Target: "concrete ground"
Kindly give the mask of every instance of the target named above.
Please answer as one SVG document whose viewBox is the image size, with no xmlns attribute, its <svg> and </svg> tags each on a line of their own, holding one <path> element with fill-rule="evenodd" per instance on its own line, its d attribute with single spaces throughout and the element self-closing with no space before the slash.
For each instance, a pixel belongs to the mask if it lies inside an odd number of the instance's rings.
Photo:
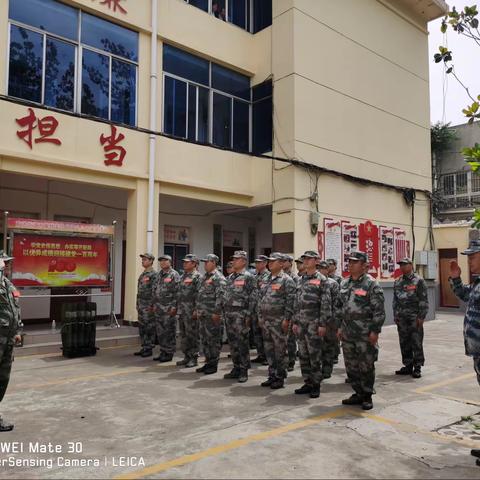
<svg viewBox="0 0 480 480">
<path fill-rule="evenodd" d="M 385 327 L 380 339 L 381 351 L 377 369 L 375 408 L 367 413 L 356 407 L 343 408 L 340 400 L 350 394 L 350 387 L 345 383 L 342 357 L 332 378 L 324 382 L 320 398 L 315 400 L 292 394 L 302 382 L 298 366 L 288 379 L 285 389 L 274 391 L 258 386 L 265 377 L 266 367 L 255 367 L 246 385 L 222 379 L 231 366 L 225 354 L 218 374 L 205 377 L 189 369 L 180 370 L 173 363 L 161 364 L 132 356 L 132 347 L 101 349 L 95 357 L 68 360 L 56 355 L 22 357 L 15 360 L 11 385 L 1 406 L 4 417 L 16 423 L 14 431 L 0 435 L 0 478 L 375 478 L 480 478 L 480 469 L 470 455 L 470 448 L 480 448 L 480 420 L 475 416 L 480 410 L 480 392 L 470 359 L 463 354 L 462 316 L 442 313 L 425 325 L 425 346 L 427 363 L 421 380 L 395 376 L 392 372 L 401 365 L 397 335 L 394 327 Z M 48 443 L 59 450 L 55 453 L 39 453 L 37 449 L 48 448 Z M 5 453 L 16 445 L 23 453 Z"/>
</svg>

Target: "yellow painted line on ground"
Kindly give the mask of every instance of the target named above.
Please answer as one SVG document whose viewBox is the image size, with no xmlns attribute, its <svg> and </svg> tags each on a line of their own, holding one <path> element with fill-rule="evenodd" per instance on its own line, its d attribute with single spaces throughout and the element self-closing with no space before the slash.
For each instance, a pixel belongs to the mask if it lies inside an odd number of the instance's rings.
<svg viewBox="0 0 480 480">
<path fill-rule="evenodd" d="M 413 391 L 416 393 L 425 393 L 435 389 L 438 388 L 449 385 L 457 383 L 463 381 L 463 380 L 472 378 L 477 375 L 473 372 L 471 373 L 465 374 L 458 377 L 452 379 L 448 379 L 440 382 L 423 387 L 418 388 Z"/>
<path fill-rule="evenodd" d="M 325 414 L 282 426 L 271 430 L 258 433 L 201 451 L 193 454 L 187 455 L 165 462 L 153 465 L 137 471 L 121 475 L 113 478 L 120 479 L 137 479 L 163 472 L 172 468 L 181 466 L 196 462 L 203 459 L 221 454 L 250 444 L 279 436 L 283 434 L 317 424 L 324 421 L 349 414 L 349 410 L 341 408 Z"/>
<path fill-rule="evenodd" d="M 462 403 L 476 405 L 476 406 L 480 406 L 480 401 L 478 400 L 473 400 L 460 397 L 445 395 L 435 393 L 427 392 L 422 392 L 422 393 L 436 397 L 445 399 L 457 401 Z"/>
</svg>

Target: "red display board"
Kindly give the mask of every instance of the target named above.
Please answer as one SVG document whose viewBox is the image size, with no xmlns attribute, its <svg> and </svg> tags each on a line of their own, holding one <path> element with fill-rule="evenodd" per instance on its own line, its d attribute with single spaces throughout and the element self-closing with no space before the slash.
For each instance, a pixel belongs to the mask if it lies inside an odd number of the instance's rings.
<svg viewBox="0 0 480 480">
<path fill-rule="evenodd" d="M 359 225 L 359 242 L 360 250 L 365 252 L 368 256 L 369 266 L 369 274 L 376 278 L 378 277 L 380 264 L 379 259 L 379 235 L 378 226 L 374 225 L 371 221 L 366 221 L 365 223 Z"/>
<path fill-rule="evenodd" d="M 12 253 L 14 257 L 12 281 L 15 285 L 19 287 L 109 287 L 109 238 L 104 238 L 45 234 L 18 232 L 14 232 Z"/>
</svg>

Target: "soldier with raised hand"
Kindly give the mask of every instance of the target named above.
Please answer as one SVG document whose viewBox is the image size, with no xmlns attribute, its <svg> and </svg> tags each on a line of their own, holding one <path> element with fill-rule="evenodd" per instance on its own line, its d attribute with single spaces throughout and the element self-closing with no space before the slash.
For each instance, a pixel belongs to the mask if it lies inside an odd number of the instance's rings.
<svg viewBox="0 0 480 480">
<path fill-rule="evenodd" d="M 337 333 L 342 345 L 346 372 L 351 385 L 355 393 L 349 398 L 342 400 L 343 405 L 362 405 L 363 410 L 369 410 L 373 407 L 372 396 L 374 392 L 375 374 L 375 363 L 378 358 L 378 338 L 385 319 L 384 297 L 383 291 L 376 280 L 365 272 L 365 267 L 368 263 L 367 256 L 364 252 L 356 251 L 349 258 L 349 268 L 350 276 L 342 282 L 340 289 L 339 302 L 341 326 Z"/>
<path fill-rule="evenodd" d="M 318 263 L 318 270 L 326 277 L 332 300 L 332 316 L 331 321 L 327 326 L 327 331 L 324 340 L 324 347 L 322 353 L 322 371 L 323 379 L 327 379 L 331 377 L 336 357 L 338 355 L 337 351 L 339 342 L 337 337 L 337 333 L 339 326 L 338 299 L 340 287 L 338 283 L 332 278 L 328 277 L 329 271 L 329 267 L 326 261 L 322 260 Z"/>
<path fill-rule="evenodd" d="M 173 269 L 171 264 L 172 260 L 171 256 L 167 255 L 160 255 L 158 259 L 160 267 L 156 277 L 154 293 L 154 307 L 157 339 L 160 350 L 159 356 L 152 359 L 161 363 L 172 361 L 176 348 L 176 296 L 180 277 L 177 271 Z"/>
<path fill-rule="evenodd" d="M 153 265 L 155 258 L 151 253 L 145 253 L 140 256 L 144 270 L 139 276 L 137 286 L 137 297 L 136 304 L 139 328 L 139 333 L 141 341 L 141 349 L 133 354 L 144 357 L 152 356 L 152 351 L 154 347 L 155 335 L 155 317 L 153 304 L 156 275 Z"/>
<path fill-rule="evenodd" d="M 412 375 L 413 378 L 421 378 L 421 368 L 424 364 L 423 339 L 424 335 L 423 326 L 425 318 L 428 312 L 428 293 L 426 284 L 423 278 L 422 278 L 414 272 L 412 261 L 408 258 L 404 258 L 398 262 L 403 275 L 395 280 L 394 286 L 393 309 L 395 323 L 397 324 L 403 367 L 395 372 L 398 375 Z"/>
<path fill-rule="evenodd" d="M 9 382 L 13 359 L 13 351 L 15 343 L 21 342 L 21 335 L 23 327 L 20 314 L 19 298 L 20 296 L 19 292 L 5 275 L 6 262 L 10 262 L 13 258 L 0 251 L 0 403 L 5 395 Z M 13 430 L 14 425 L 7 422 L 0 416 L 0 432 L 5 432 Z"/>
<path fill-rule="evenodd" d="M 183 259 L 183 264 L 184 272 L 181 276 L 179 281 L 177 293 L 176 311 L 179 319 L 179 327 L 181 339 L 181 347 L 184 355 L 184 359 L 176 362 L 177 366 L 181 366 L 187 368 L 191 368 L 197 366 L 197 362 L 199 347 L 199 327 L 196 315 L 196 302 L 201 280 L 201 276 L 197 269 L 199 261 L 197 256 L 193 254 L 187 254 Z"/>
<path fill-rule="evenodd" d="M 316 263 L 319 257 L 318 253 L 314 251 L 306 251 L 302 256 L 306 269 L 305 273 L 298 281 L 295 299 L 293 329 L 298 341 L 300 358 L 300 363 L 304 384 L 301 388 L 295 390 L 295 394 L 310 394 L 310 398 L 318 398 L 320 394 L 320 385 L 323 378 L 322 373 L 322 351 L 324 347 L 324 339 L 327 329 L 327 325 L 331 322 L 332 314 L 332 300 L 326 277 L 316 270 Z"/>
<path fill-rule="evenodd" d="M 268 379 L 260 385 L 276 389 L 282 388 L 287 374 L 286 370 L 287 364 L 286 350 L 288 330 L 293 314 L 296 286 L 292 278 L 282 271 L 283 255 L 277 251 L 270 255 L 268 264 L 271 274 L 262 289 L 258 301 L 258 311 L 260 323 L 263 332 L 265 351 L 269 366 Z"/>
<path fill-rule="evenodd" d="M 259 298 L 262 290 L 268 282 L 270 276 L 270 272 L 267 267 L 268 257 L 264 255 L 259 255 L 255 260 L 255 268 L 256 272 L 254 276 L 256 281 L 256 298 Z M 255 313 L 252 318 L 252 324 L 251 328 L 254 336 L 254 342 L 258 356 L 254 359 L 250 361 L 253 363 L 259 363 L 263 365 L 268 365 L 264 347 L 264 342 L 261 328 L 260 327 L 257 313 Z"/>
<path fill-rule="evenodd" d="M 246 267 L 248 263 L 246 251 L 236 251 L 232 257 L 232 264 L 233 272 L 226 280 L 224 306 L 227 334 L 230 347 L 233 368 L 230 373 L 224 375 L 224 379 L 237 379 L 239 383 L 245 383 L 248 379 L 248 369 L 250 368 L 249 345 L 249 338 L 250 324 L 255 308 L 255 295 L 256 283 L 253 275 L 246 271 Z"/>
<path fill-rule="evenodd" d="M 466 250 L 462 252 L 462 255 L 467 255 L 469 270 L 472 275 L 476 275 L 475 280 L 469 284 L 463 284 L 461 277 L 462 272 L 460 267 L 456 261 L 450 262 L 450 274 L 449 283 L 454 293 L 461 301 L 466 303 L 466 309 L 463 328 L 464 336 L 465 354 L 473 358 L 473 366 L 477 376 L 478 383 L 480 386 L 480 240 L 472 240 Z M 480 467 L 480 449 L 472 449 L 471 454 L 477 458 L 476 463 Z"/>
<path fill-rule="evenodd" d="M 219 257 L 213 254 L 209 254 L 200 261 L 205 263 L 205 274 L 201 279 L 196 302 L 196 315 L 199 326 L 199 331 L 205 357 L 205 364 L 196 370 L 197 373 L 203 373 L 207 375 L 216 373 L 222 345 L 223 329 L 223 319 L 222 321 L 224 291 L 226 283 L 225 278 L 222 273 L 218 270 Z"/>
</svg>

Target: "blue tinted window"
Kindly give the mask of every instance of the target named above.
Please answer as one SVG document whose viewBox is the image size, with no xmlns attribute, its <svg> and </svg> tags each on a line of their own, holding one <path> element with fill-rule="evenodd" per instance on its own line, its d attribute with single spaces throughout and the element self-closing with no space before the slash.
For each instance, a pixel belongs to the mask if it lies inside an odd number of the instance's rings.
<svg viewBox="0 0 480 480">
<path fill-rule="evenodd" d="M 229 5 L 228 12 L 229 22 L 230 22 L 244 29 L 246 28 L 247 14 L 246 10 L 247 6 L 247 0 L 229 0 Z"/>
<path fill-rule="evenodd" d="M 270 96 L 272 96 L 273 89 L 272 88 L 272 82 L 273 81 L 269 80 L 264 82 L 253 87 L 252 88 L 252 99 L 254 102 Z"/>
<path fill-rule="evenodd" d="M 231 147 L 231 98 L 215 93 L 213 95 L 213 143 L 218 146 L 229 148 Z"/>
<path fill-rule="evenodd" d="M 135 125 L 136 97 L 136 68 L 134 65 L 114 59 L 112 59 L 111 114 L 111 120 L 117 122 L 131 125 Z"/>
<path fill-rule="evenodd" d="M 184 138 L 186 135 L 186 126 L 187 108 L 186 104 L 187 96 L 187 83 L 169 77 L 165 77 L 164 115 L 164 132 L 168 134 Z"/>
<path fill-rule="evenodd" d="M 82 75 L 82 113 L 108 119 L 109 71 L 109 57 L 84 49 L 83 52 Z"/>
<path fill-rule="evenodd" d="M 272 0 L 253 0 L 253 33 L 256 33 L 272 24 Z"/>
<path fill-rule="evenodd" d="M 75 68 L 75 46 L 58 40 L 47 38 L 46 53 L 45 82 L 45 96 L 44 103 L 49 106 L 55 107 L 60 109 L 72 111 L 74 106 Z"/>
<path fill-rule="evenodd" d="M 10 0 L 9 5 L 9 18 L 16 21 L 74 40 L 78 40 L 78 10 L 53 0 Z"/>
<path fill-rule="evenodd" d="M 173 47 L 169 45 L 164 44 L 163 49 L 163 69 L 165 71 L 183 78 L 205 85 L 209 85 L 209 62 L 205 60 Z"/>
<path fill-rule="evenodd" d="M 198 141 L 204 143 L 208 143 L 209 109 L 209 92 L 207 88 L 198 87 Z"/>
<path fill-rule="evenodd" d="M 252 115 L 253 119 L 252 132 L 252 150 L 254 153 L 261 154 L 272 150 L 273 122 L 272 124 L 273 109 L 272 96 L 261 101 L 254 103 L 252 107 L 253 110 Z"/>
<path fill-rule="evenodd" d="M 188 104 L 188 134 L 187 136 L 188 140 L 196 141 L 196 124 L 197 102 L 197 87 L 193 85 L 189 85 Z"/>
<path fill-rule="evenodd" d="M 208 12 L 208 4 L 209 0 L 188 0 L 188 2 L 189 4 L 198 8 L 206 12 Z"/>
<path fill-rule="evenodd" d="M 110 22 L 82 12 L 82 42 L 86 44 L 134 61 L 138 61 L 138 33 L 119 26 Z"/>
<path fill-rule="evenodd" d="M 233 111 L 233 150 L 240 152 L 247 152 L 249 149 L 249 104 L 238 100 L 234 100 Z"/>
<path fill-rule="evenodd" d="M 250 78 L 216 64 L 212 64 L 212 87 L 216 89 L 247 100 L 250 100 Z"/>
<path fill-rule="evenodd" d="M 9 79 L 9 86 L 8 93 L 12 96 L 36 102 L 41 102 L 42 96 L 42 76 L 43 54 L 43 35 L 12 25 L 11 27 L 10 50 Z"/>
</svg>

